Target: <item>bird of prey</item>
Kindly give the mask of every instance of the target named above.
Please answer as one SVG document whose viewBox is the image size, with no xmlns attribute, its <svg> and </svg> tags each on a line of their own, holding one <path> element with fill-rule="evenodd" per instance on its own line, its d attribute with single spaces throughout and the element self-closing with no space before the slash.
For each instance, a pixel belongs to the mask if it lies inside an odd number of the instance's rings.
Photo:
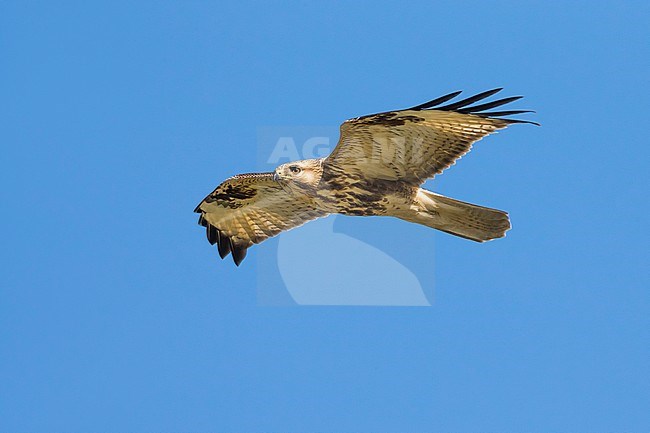
<svg viewBox="0 0 650 433">
<path fill-rule="evenodd" d="M 472 144 L 489 134 L 514 123 L 538 123 L 502 117 L 532 112 L 528 110 L 486 111 L 522 98 L 518 96 L 472 105 L 503 90 L 499 88 L 444 105 L 459 95 L 458 91 L 407 109 L 368 115 L 347 120 L 341 125 L 339 142 L 330 155 L 324 158 L 296 161 L 280 165 L 273 172 L 240 174 L 225 180 L 196 207 L 195 212 L 200 214 L 199 224 L 206 228 L 208 241 L 217 247 L 222 260 L 230 253 L 238 267 L 251 246 L 314 219 L 332 214 L 359 216 L 390 216 L 423 225 L 474 241 L 481 242 L 503 237 L 511 226 L 507 212 L 459 201 L 421 188 L 423 182 L 441 173 L 471 149 Z"/>
</svg>

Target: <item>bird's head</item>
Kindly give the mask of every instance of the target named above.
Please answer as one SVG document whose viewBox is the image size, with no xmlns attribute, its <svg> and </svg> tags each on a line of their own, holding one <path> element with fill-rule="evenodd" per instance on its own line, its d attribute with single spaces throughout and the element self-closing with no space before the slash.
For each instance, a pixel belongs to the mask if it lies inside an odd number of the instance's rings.
<svg viewBox="0 0 650 433">
<path fill-rule="evenodd" d="M 309 159 L 307 160 L 295 161 L 278 166 L 274 172 L 274 179 L 280 183 L 283 187 L 288 188 L 296 192 L 300 192 L 307 193 L 316 189 L 321 178 L 322 172 L 322 159 Z"/>
</svg>

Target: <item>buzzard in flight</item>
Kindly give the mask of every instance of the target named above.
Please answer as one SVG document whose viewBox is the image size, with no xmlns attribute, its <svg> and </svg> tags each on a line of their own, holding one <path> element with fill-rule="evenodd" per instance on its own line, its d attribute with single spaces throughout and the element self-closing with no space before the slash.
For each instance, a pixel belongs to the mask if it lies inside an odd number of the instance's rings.
<svg viewBox="0 0 650 433">
<path fill-rule="evenodd" d="M 311 220 L 335 213 L 358 216 L 391 216 L 430 227 L 477 242 L 503 237 L 511 226 L 506 212 L 463 202 L 420 188 L 424 181 L 442 172 L 470 150 L 473 143 L 493 132 L 514 123 L 538 123 L 502 117 L 532 112 L 528 110 L 486 111 L 522 98 L 518 96 L 472 105 L 502 90 L 493 89 L 459 101 L 442 105 L 459 95 L 458 91 L 408 109 L 374 114 L 347 120 L 340 126 L 340 138 L 333 152 L 326 158 L 302 160 L 280 165 L 274 172 L 239 174 L 224 181 L 196 207 L 195 212 L 200 214 L 199 224 L 206 228 L 208 241 L 217 245 L 221 259 L 231 253 L 236 266 L 242 262 L 249 247 Z"/>
</svg>

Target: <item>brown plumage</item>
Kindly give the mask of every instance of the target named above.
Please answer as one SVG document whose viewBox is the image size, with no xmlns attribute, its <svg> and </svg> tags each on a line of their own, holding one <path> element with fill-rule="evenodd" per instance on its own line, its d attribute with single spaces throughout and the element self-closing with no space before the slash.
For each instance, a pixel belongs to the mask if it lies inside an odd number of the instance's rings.
<svg viewBox="0 0 650 433">
<path fill-rule="evenodd" d="M 200 213 L 199 224 L 205 227 L 209 243 L 217 245 L 220 256 L 224 259 L 231 252 L 236 265 L 240 264 L 250 246 L 309 221 L 333 213 L 363 216 L 391 216 L 437 229 L 454 235 L 481 242 L 505 236 L 510 226 L 508 213 L 455 200 L 420 188 L 424 181 L 441 173 L 471 149 L 472 144 L 489 134 L 513 123 L 537 123 L 498 117 L 531 112 L 527 110 L 484 112 L 522 97 L 512 97 L 472 106 L 474 102 L 487 98 L 502 89 L 494 89 L 448 105 L 439 106 L 455 97 L 461 92 L 455 92 L 409 109 L 365 116 L 345 121 L 341 126 L 341 135 L 337 146 L 327 158 L 303 160 L 280 165 L 274 172 L 243 174 L 229 178 L 220 185 L 196 207 L 195 212 Z"/>
</svg>

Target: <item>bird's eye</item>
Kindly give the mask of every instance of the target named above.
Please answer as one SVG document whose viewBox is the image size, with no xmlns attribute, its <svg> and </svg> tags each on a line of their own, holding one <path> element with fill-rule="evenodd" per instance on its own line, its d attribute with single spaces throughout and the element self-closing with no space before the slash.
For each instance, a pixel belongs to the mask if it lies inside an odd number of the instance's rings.
<svg viewBox="0 0 650 433">
<path fill-rule="evenodd" d="M 301 172 L 301 169 L 297 166 L 293 165 L 289 167 L 289 169 L 292 173 L 297 174 Z"/>
</svg>

